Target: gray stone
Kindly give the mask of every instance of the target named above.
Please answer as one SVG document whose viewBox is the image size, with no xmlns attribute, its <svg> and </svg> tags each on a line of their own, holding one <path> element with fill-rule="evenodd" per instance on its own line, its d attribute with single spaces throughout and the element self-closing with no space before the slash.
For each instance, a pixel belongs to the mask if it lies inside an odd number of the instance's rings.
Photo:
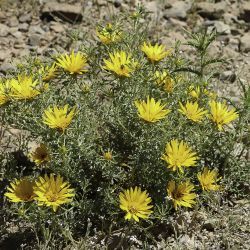
<svg viewBox="0 0 250 250">
<path fill-rule="evenodd" d="M 28 23 L 24 23 L 26 22 L 19 24 L 18 29 L 19 31 L 26 32 L 28 31 L 29 27 Z"/>
<path fill-rule="evenodd" d="M 179 27 L 177 26 L 182 27 L 187 27 L 187 23 L 183 21 L 179 20 L 175 18 L 169 18 L 169 22 L 175 27 Z"/>
<path fill-rule="evenodd" d="M 250 33 L 246 33 L 245 35 L 240 38 L 240 51 L 243 52 L 249 52 L 250 50 Z"/>
<path fill-rule="evenodd" d="M 177 1 L 177 2 L 173 4 L 171 8 L 165 10 L 164 13 L 164 17 L 167 19 L 172 17 L 173 18 L 177 18 L 182 20 L 186 20 L 188 11 L 191 9 L 191 2 Z"/>
<path fill-rule="evenodd" d="M 82 6 L 79 4 L 73 4 L 75 5 L 62 3 L 54 2 L 49 2 L 45 4 L 42 10 L 42 14 L 40 18 L 50 20 L 48 21 L 54 20 L 54 16 L 59 18 L 64 21 L 72 23 L 78 22 L 82 21 L 82 17 L 83 17 L 81 12 L 82 10 Z"/>
<path fill-rule="evenodd" d="M 219 19 L 221 16 L 225 11 L 226 10 L 220 7 L 222 6 L 216 4 L 204 1 L 205 2 L 200 2 L 196 4 L 196 8 L 199 15 L 205 18 L 211 19 L 212 20 Z"/>
<path fill-rule="evenodd" d="M 40 34 L 42 35 L 46 32 L 38 25 L 34 25 L 36 26 L 30 26 L 29 29 L 29 33 L 31 33 Z"/>
<path fill-rule="evenodd" d="M 0 21 L 5 21 L 6 19 L 6 12 L 0 10 Z"/>
<path fill-rule="evenodd" d="M 4 63 L 0 64 L 0 72 L 7 73 L 7 72 L 15 69 L 15 67 L 11 64 L 8 62 L 2 62 Z"/>
<path fill-rule="evenodd" d="M 249 1 L 245 1 L 242 5 L 240 9 L 239 19 L 241 19 L 247 22 L 250 22 L 250 3 Z"/>
<path fill-rule="evenodd" d="M 17 31 L 11 34 L 15 37 L 15 38 L 20 39 L 22 38 L 23 40 L 23 36 L 22 33 L 23 32 Z"/>
<path fill-rule="evenodd" d="M 32 46 L 39 46 L 41 41 L 41 35 L 37 34 L 31 34 L 29 37 L 29 44 Z"/>
<path fill-rule="evenodd" d="M 30 23 L 32 18 L 31 17 L 31 13 L 24 13 L 26 14 L 21 14 L 23 15 L 19 16 L 19 21 L 22 23 L 26 23 L 24 22 Z"/>
<path fill-rule="evenodd" d="M 239 51 L 239 46 L 240 42 L 238 38 L 229 38 L 228 45 L 228 46 L 236 51 Z"/>
<path fill-rule="evenodd" d="M 234 61 L 238 58 L 239 58 L 239 55 L 241 54 L 238 53 L 233 49 L 228 46 L 227 46 L 223 48 L 223 54 L 226 58 L 231 59 Z"/>
<path fill-rule="evenodd" d="M 19 22 L 16 16 L 12 16 L 10 19 L 9 17 L 8 24 L 10 27 L 17 27 L 19 23 Z"/>
<path fill-rule="evenodd" d="M 214 21 L 214 26 L 216 29 L 218 33 L 223 34 L 227 34 L 227 35 L 231 33 L 230 26 L 221 21 Z"/>
<path fill-rule="evenodd" d="M 0 23 L 0 37 L 4 37 L 8 35 L 9 31 L 9 29 L 7 25 L 3 24 Z"/>
<path fill-rule="evenodd" d="M 54 32 L 60 33 L 64 31 L 65 29 L 63 25 L 61 23 L 57 22 L 53 22 L 53 23 L 50 28 L 52 29 L 50 30 L 56 31 Z"/>
<path fill-rule="evenodd" d="M 7 50 L 0 50 L 0 61 L 3 61 L 7 59 L 11 56 L 11 52 L 10 51 L 6 49 Z"/>
</svg>

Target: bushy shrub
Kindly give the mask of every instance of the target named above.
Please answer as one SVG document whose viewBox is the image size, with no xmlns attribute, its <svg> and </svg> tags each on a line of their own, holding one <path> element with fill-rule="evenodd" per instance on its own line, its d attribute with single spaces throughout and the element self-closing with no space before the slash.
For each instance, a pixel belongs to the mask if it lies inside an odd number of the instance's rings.
<svg viewBox="0 0 250 250">
<path fill-rule="evenodd" d="M 233 148 L 245 130 L 247 104 L 235 107 L 231 101 L 217 95 L 210 84 L 211 73 L 221 61 L 219 58 L 210 58 L 206 51 L 217 34 L 204 31 L 197 34 L 191 34 L 188 44 L 194 48 L 196 59 L 191 62 L 179 49 L 179 42 L 175 47 L 167 48 L 155 41 L 148 39 L 143 10 L 139 9 L 134 14 L 115 20 L 103 27 L 99 25 L 97 29 L 97 43 L 90 40 L 83 41 L 81 49 L 77 51 L 73 50 L 67 54 L 54 56 L 45 62 L 33 57 L 26 62 L 17 66 L 16 70 L 0 81 L 1 125 L 21 129 L 26 134 L 17 147 L 25 155 L 26 160 L 18 164 L 13 158 L 13 154 L 6 151 L 3 155 L 1 171 L 5 181 L 10 183 L 5 191 L 5 205 L 18 220 L 29 222 L 41 241 L 48 242 L 53 239 L 60 244 L 65 245 L 86 235 L 102 234 L 97 241 L 115 233 L 133 233 L 143 240 L 153 240 L 148 232 L 158 224 L 166 222 L 169 214 L 185 209 L 207 205 L 206 196 L 214 193 L 229 190 L 227 176 L 232 176 L 241 163 L 235 156 Z M 34 146 L 30 147 L 32 141 Z"/>
</svg>

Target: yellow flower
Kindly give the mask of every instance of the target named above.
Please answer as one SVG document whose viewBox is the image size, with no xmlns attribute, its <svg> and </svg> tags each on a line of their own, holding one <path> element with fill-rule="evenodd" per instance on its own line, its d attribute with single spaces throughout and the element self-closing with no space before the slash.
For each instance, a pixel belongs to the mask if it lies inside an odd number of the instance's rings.
<svg viewBox="0 0 250 250">
<path fill-rule="evenodd" d="M 0 83 L 0 106 L 8 102 L 9 100 L 9 83 L 8 79 L 5 83 L 1 82 Z"/>
<path fill-rule="evenodd" d="M 53 108 L 49 107 L 48 109 L 44 111 L 43 118 L 43 122 L 52 128 L 57 128 L 63 131 L 64 132 L 71 122 L 76 112 L 76 107 L 74 107 L 69 113 L 68 111 L 68 107 L 69 105 L 68 104 L 63 107 L 61 107 L 53 106 Z"/>
<path fill-rule="evenodd" d="M 103 156 L 105 160 L 110 161 L 111 161 L 113 157 L 112 158 L 112 153 L 109 149 L 107 152 L 104 152 Z"/>
<path fill-rule="evenodd" d="M 177 210 L 178 207 L 182 206 L 191 208 L 194 203 L 195 205 L 195 203 L 194 199 L 196 198 L 196 194 L 192 192 L 195 186 L 188 181 L 182 182 L 178 184 L 173 181 L 173 180 L 169 182 L 167 188 L 168 197 L 173 201 L 174 207 Z"/>
<path fill-rule="evenodd" d="M 76 55 L 73 50 L 69 56 L 68 54 L 62 55 L 58 58 L 57 59 L 58 62 L 56 64 L 60 67 L 62 68 L 70 74 L 81 74 L 88 71 L 86 68 L 87 64 L 87 59 L 85 55 L 84 56 L 81 52 L 77 52 Z"/>
<path fill-rule="evenodd" d="M 140 118 L 148 122 L 154 123 L 164 118 L 170 111 L 169 109 L 165 109 L 163 108 L 167 105 L 161 105 L 161 101 L 157 101 L 157 103 L 154 98 L 150 98 L 148 95 L 147 100 L 147 102 L 143 101 L 135 101 L 135 106 L 136 106 L 138 110 L 138 114 Z"/>
<path fill-rule="evenodd" d="M 105 66 L 102 67 L 105 69 L 111 71 L 115 73 L 119 76 L 131 77 L 130 76 L 130 74 L 134 71 L 138 64 L 132 59 L 131 58 L 131 54 L 126 54 L 126 52 L 124 51 L 117 51 L 119 52 L 109 53 L 110 59 L 111 60 L 108 60 L 104 59 Z"/>
<path fill-rule="evenodd" d="M 189 93 L 193 98 L 198 99 L 200 97 L 201 93 L 200 87 L 198 86 L 194 87 L 196 86 L 191 85 L 189 88 Z"/>
<path fill-rule="evenodd" d="M 236 113 L 234 108 L 230 110 L 228 108 L 225 103 L 217 102 L 213 100 L 209 103 L 211 111 L 211 115 L 210 117 L 212 121 L 216 124 L 219 130 L 221 130 L 223 129 L 223 125 L 227 124 L 238 118 L 238 114 L 237 111 Z"/>
<path fill-rule="evenodd" d="M 31 201 L 33 200 L 35 196 L 33 188 L 34 188 L 34 182 L 27 179 L 27 178 L 23 178 L 19 180 L 15 179 L 12 183 L 11 181 L 9 188 L 8 186 L 7 189 L 9 192 L 6 192 L 4 195 L 12 202 L 26 202 Z"/>
<path fill-rule="evenodd" d="M 111 23 L 109 23 L 103 28 L 97 28 L 96 32 L 97 34 L 97 35 L 103 44 L 109 44 L 117 42 L 121 40 L 121 36 L 122 34 L 120 30 L 115 29 Z"/>
<path fill-rule="evenodd" d="M 19 100 L 26 99 L 32 99 L 35 97 L 40 94 L 40 92 L 38 86 L 38 82 L 37 80 L 33 81 L 32 77 L 23 75 L 19 75 L 17 79 L 11 79 L 10 82 L 10 96 L 14 98 L 15 99 L 21 99 Z"/>
<path fill-rule="evenodd" d="M 42 66 L 41 70 L 40 68 L 40 73 L 42 76 L 43 81 L 47 82 L 57 77 L 58 73 L 58 66 L 57 68 L 56 63 L 54 63 L 50 66 L 49 65 L 45 66 Z"/>
<path fill-rule="evenodd" d="M 153 46 L 149 43 L 143 42 L 145 43 L 141 46 L 141 50 L 145 53 L 148 58 L 152 63 L 157 62 L 163 59 L 170 54 L 170 50 L 165 50 L 165 47 L 162 45 L 157 44 Z"/>
<path fill-rule="evenodd" d="M 196 102 L 192 103 L 192 102 L 187 101 L 184 107 L 182 103 L 180 103 L 180 109 L 178 109 L 182 114 L 186 115 L 187 118 L 195 122 L 200 122 L 203 118 L 207 111 L 202 108 L 199 108 L 198 103 Z"/>
<path fill-rule="evenodd" d="M 221 178 L 218 178 L 218 173 L 215 169 L 211 170 L 209 170 L 206 166 L 201 174 L 201 172 L 200 171 L 197 175 L 197 177 L 202 187 L 202 189 L 207 191 L 212 190 L 214 191 L 218 190 L 220 186 L 216 184 Z"/>
<path fill-rule="evenodd" d="M 166 92 L 170 93 L 173 92 L 174 82 L 174 81 L 169 75 L 167 71 L 164 71 L 162 72 L 157 71 L 155 72 L 156 82 L 159 86 L 163 86 L 163 88 Z"/>
<path fill-rule="evenodd" d="M 182 173 L 184 172 L 183 167 L 189 167 L 194 166 L 196 165 L 196 161 L 199 159 L 195 151 L 194 153 L 191 148 L 183 141 L 179 141 L 175 139 L 167 143 L 165 149 L 165 154 L 162 156 L 162 160 L 166 161 L 168 164 L 167 168 L 172 169 L 172 171 L 174 171 L 178 170 Z"/>
<path fill-rule="evenodd" d="M 129 220 L 133 219 L 138 222 L 139 218 L 146 219 L 147 219 L 152 212 L 151 208 L 154 206 L 148 204 L 151 203 L 151 198 L 149 197 L 147 192 L 145 191 L 142 192 L 140 187 L 135 187 L 134 189 L 132 188 L 128 189 L 123 192 L 119 194 L 120 204 L 120 208 L 125 211 L 127 212 L 125 216 L 125 220 Z"/>
<path fill-rule="evenodd" d="M 35 162 L 36 165 L 40 165 L 45 163 L 49 161 L 50 159 L 50 157 L 49 152 L 47 148 L 44 144 L 41 144 L 35 148 L 35 150 L 30 153 L 29 156 L 32 161 Z"/>
<path fill-rule="evenodd" d="M 50 176 L 46 175 L 43 177 L 39 177 L 38 181 L 36 181 L 36 184 L 34 188 L 34 192 L 37 196 L 35 198 L 38 202 L 39 207 L 40 206 L 45 205 L 49 207 L 50 206 L 52 207 L 54 212 L 56 212 L 59 206 L 63 204 L 71 202 L 73 197 L 75 196 L 74 189 L 70 189 L 70 185 L 68 182 L 64 182 L 62 177 L 60 175 L 56 176 L 54 174 L 50 174 Z"/>
</svg>

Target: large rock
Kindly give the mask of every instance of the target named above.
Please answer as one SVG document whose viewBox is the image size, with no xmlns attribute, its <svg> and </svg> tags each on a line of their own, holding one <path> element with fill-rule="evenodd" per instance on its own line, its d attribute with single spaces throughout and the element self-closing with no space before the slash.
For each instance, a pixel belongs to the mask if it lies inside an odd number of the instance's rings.
<svg viewBox="0 0 250 250">
<path fill-rule="evenodd" d="M 45 4 L 43 10 L 42 8 L 42 13 L 41 17 L 42 19 L 46 19 L 49 21 L 54 20 L 54 17 L 57 17 L 64 21 L 72 23 L 79 22 L 82 20 L 82 14 L 81 12 L 82 8 L 80 4 L 77 4 L 73 5 L 61 3 L 53 2 L 49 2 Z"/>
<path fill-rule="evenodd" d="M 242 19 L 247 22 L 250 22 L 250 2 L 248 1 L 247 1 L 243 3 L 241 8 L 240 11 L 239 19 Z"/>
<path fill-rule="evenodd" d="M 249 52 L 250 50 L 250 33 L 246 33 L 245 35 L 241 37 L 240 42 L 240 51 L 243 52 Z"/>
<path fill-rule="evenodd" d="M 172 4 L 171 8 L 165 10 L 164 13 L 164 17 L 168 19 L 169 18 L 177 18 L 183 20 L 185 20 L 187 18 L 187 14 L 189 10 L 190 10 L 192 6 L 191 2 L 178 1 L 173 4 Z"/>
</svg>

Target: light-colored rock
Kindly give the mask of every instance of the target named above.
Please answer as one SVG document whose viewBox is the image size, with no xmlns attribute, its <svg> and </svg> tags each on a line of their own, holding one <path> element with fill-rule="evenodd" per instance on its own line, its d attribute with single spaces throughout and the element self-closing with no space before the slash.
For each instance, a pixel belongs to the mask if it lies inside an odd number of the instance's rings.
<svg viewBox="0 0 250 250">
<path fill-rule="evenodd" d="M 39 46 L 41 41 L 41 37 L 42 39 L 41 35 L 37 34 L 30 34 L 29 39 L 29 44 L 32 46 Z"/>
<path fill-rule="evenodd" d="M 21 23 L 20 25 L 19 23 L 18 30 L 22 32 L 27 32 L 29 28 L 29 27 L 28 23 Z"/>
<path fill-rule="evenodd" d="M 62 20 L 72 23 L 79 22 L 82 20 L 82 6 L 79 4 L 73 4 L 75 5 L 62 3 L 54 2 L 49 2 L 45 4 L 42 10 L 42 14 L 41 18 L 44 19 L 52 20 L 54 19 L 53 16 L 55 16 L 61 19 Z"/>
<path fill-rule="evenodd" d="M 0 23 L 0 37 L 4 37 L 8 35 L 9 31 L 9 29 L 7 25 L 3 24 Z"/>
<path fill-rule="evenodd" d="M 216 4 L 211 2 L 205 1 L 203 2 L 198 2 L 196 5 L 196 7 L 198 14 L 205 18 L 207 18 L 211 20 L 219 19 L 224 12 L 226 11 L 225 6 L 219 3 Z"/>
<path fill-rule="evenodd" d="M 15 68 L 13 65 L 8 62 L 7 61 L 9 60 L 5 60 L 1 65 L 0 63 L 0 72 L 4 72 L 5 73 L 11 70 L 14 70 Z"/>
<path fill-rule="evenodd" d="M 164 16 L 166 19 L 171 18 L 178 18 L 182 20 L 185 20 L 187 18 L 187 14 L 188 12 L 191 8 L 191 2 L 177 1 L 171 6 L 173 7 L 170 8 L 165 10 L 164 12 Z"/>
<path fill-rule="evenodd" d="M 19 22 L 23 23 L 27 22 L 25 23 L 30 23 L 32 18 L 31 13 L 24 13 L 26 14 L 21 14 L 23 15 L 19 16 Z"/>
<path fill-rule="evenodd" d="M 50 27 L 51 29 L 52 30 L 58 33 L 60 33 L 64 31 L 65 29 L 63 25 L 61 23 L 57 22 L 53 22 Z"/>
<path fill-rule="evenodd" d="M 250 50 L 250 33 L 246 33 L 245 35 L 240 38 L 240 51 L 243 52 L 249 52 Z"/>
<path fill-rule="evenodd" d="M 11 27 L 17 27 L 19 23 L 19 22 L 16 16 L 12 16 L 8 21 L 8 25 Z"/>
<path fill-rule="evenodd" d="M 13 36 L 18 39 L 23 39 L 23 35 L 22 32 L 18 31 L 17 31 L 13 33 L 12 32 L 12 36 Z"/>
<path fill-rule="evenodd" d="M 11 54 L 11 52 L 10 51 L 6 49 L 7 50 L 0 50 L 0 61 L 4 61 L 9 58 L 10 58 Z"/>
<path fill-rule="evenodd" d="M 221 21 L 215 21 L 214 24 L 215 29 L 216 27 L 217 32 L 219 32 L 221 34 L 229 34 L 231 33 L 230 26 Z"/>
<path fill-rule="evenodd" d="M 40 34 L 42 35 L 46 32 L 38 25 L 33 25 L 35 26 L 30 26 L 29 29 L 29 33 Z"/>
</svg>

